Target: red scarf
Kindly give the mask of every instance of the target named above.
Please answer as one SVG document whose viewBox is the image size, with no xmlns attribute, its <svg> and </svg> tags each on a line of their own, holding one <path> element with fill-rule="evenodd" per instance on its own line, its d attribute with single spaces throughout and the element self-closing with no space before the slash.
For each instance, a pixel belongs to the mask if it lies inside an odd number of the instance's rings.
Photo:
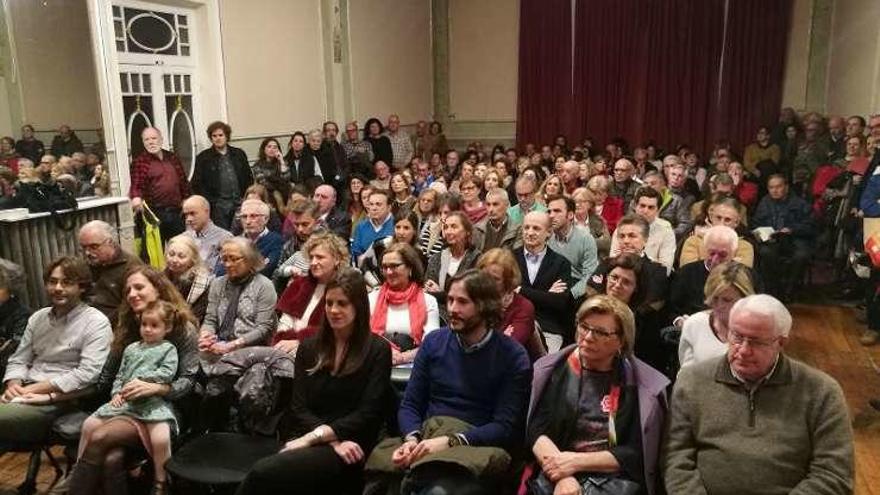
<svg viewBox="0 0 880 495">
<path fill-rule="evenodd" d="M 386 320 L 389 306 L 407 304 L 409 309 L 410 333 L 417 346 L 421 343 L 427 318 L 427 308 L 424 295 L 421 289 L 415 282 L 411 282 L 407 288 L 401 291 L 395 291 L 386 283 L 381 286 L 370 323 L 372 332 L 382 337 L 386 332 Z"/>
<path fill-rule="evenodd" d="M 472 224 L 477 223 L 487 216 L 488 210 L 484 203 L 480 202 L 477 206 L 472 209 L 469 208 L 465 205 L 463 205 L 463 209 L 465 214 L 468 218 Z"/>
<path fill-rule="evenodd" d="M 318 284 L 313 277 L 308 275 L 295 277 L 292 282 L 287 286 L 276 304 L 276 310 L 299 319 L 303 315 Z M 311 314 L 307 326 L 299 332 L 290 331 L 273 334 L 273 344 L 281 340 L 295 339 L 301 340 L 316 334 L 324 315 L 324 302 L 323 297 Z"/>
</svg>

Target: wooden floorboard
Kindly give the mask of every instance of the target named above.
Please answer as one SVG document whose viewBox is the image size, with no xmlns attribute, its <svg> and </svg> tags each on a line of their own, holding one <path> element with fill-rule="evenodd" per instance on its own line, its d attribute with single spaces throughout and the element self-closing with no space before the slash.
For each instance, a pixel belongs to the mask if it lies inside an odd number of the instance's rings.
<svg viewBox="0 0 880 495">
<path fill-rule="evenodd" d="M 840 382 L 845 393 L 852 418 L 855 437 L 856 469 L 856 495 L 880 495 L 880 414 L 868 405 L 868 399 L 880 396 L 880 346 L 865 348 L 859 344 L 858 338 L 864 326 L 856 321 L 854 309 L 838 306 L 795 305 L 791 307 L 795 323 L 787 350 L 789 354 L 827 372 Z M 24 454 L 8 454 L 0 457 L 0 495 L 13 495 L 26 470 L 28 457 Z M 38 480 L 38 493 L 45 493 L 53 476 L 52 469 L 45 459 Z M 58 456 L 63 458 L 59 449 Z"/>
</svg>

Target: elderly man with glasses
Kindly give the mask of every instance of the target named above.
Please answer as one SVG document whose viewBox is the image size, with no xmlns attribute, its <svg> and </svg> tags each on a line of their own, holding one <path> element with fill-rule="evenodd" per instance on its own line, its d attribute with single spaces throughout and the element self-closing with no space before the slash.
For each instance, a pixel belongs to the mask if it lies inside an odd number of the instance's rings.
<svg viewBox="0 0 880 495">
<path fill-rule="evenodd" d="M 125 276 L 129 269 L 133 266 L 141 264 L 141 260 L 135 256 L 122 250 L 117 239 L 116 229 L 108 223 L 99 220 L 95 220 L 85 224 L 79 231 L 78 240 L 83 255 L 90 268 L 93 283 L 85 298 L 88 303 L 106 315 L 111 322 L 116 322 L 117 311 L 124 296 Z"/>
<path fill-rule="evenodd" d="M 845 399 L 840 386 L 834 379 L 822 372 L 783 354 L 792 324 L 792 316 L 781 302 L 765 293 L 740 299 L 730 310 L 728 348 L 726 356 L 685 367 L 678 376 L 673 394 L 665 466 L 666 489 L 668 493 L 708 494 L 757 493 L 836 493 L 853 493 L 853 437 Z"/>
</svg>

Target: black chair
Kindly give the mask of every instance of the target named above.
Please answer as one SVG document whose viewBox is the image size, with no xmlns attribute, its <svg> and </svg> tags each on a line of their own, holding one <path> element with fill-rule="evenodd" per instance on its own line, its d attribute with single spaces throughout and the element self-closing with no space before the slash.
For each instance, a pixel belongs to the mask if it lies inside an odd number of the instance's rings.
<svg viewBox="0 0 880 495">
<path fill-rule="evenodd" d="M 197 437 L 179 448 L 165 466 L 175 493 L 213 493 L 233 490 L 237 485 L 241 483 L 255 462 L 278 452 L 281 446 L 280 442 L 275 438 L 232 433 L 209 433 Z"/>
</svg>

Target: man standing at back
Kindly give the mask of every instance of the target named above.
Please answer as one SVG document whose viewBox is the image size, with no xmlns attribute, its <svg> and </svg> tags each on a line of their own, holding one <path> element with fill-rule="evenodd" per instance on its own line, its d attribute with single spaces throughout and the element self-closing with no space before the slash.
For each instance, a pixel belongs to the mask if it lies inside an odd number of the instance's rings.
<svg viewBox="0 0 880 495">
<path fill-rule="evenodd" d="M 671 402 L 671 418 L 665 458 L 665 483 L 668 494 L 700 495 L 761 493 L 770 494 L 850 494 L 853 489 L 853 437 L 845 399 L 839 384 L 825 373 L 786 356 L 782 351 L 788 340 L 793 319 L 784 305 L 772 296 L 760 294 L 740 299 L 730 310 L 727 355 L 685 367 L 678 376 Z"/>
<path fill-rule="evenodd" d="M 396 114 L 392 114 L 388 117 L 386 134 L 391 143 L 393 154 L 393 170 L 398 171 L 405 169 L 409 163 L 413 156 L 413 149 L 411 140 L 407 132 L 400 129 L 400 117 Z"/>
<path fill-rule="evenodd" d="M 232 222 L 246 190 L 254 181 L 246 153 L 238 148 L 229 146 L 228 142 L 231 136 L 231 127 L 223 122 L 217 121 L 208 125 L 207 132 L 213 146 L 197 154 L 192 181 L 193 192 L 205 197 L 212 206 L 211 213 L 213 222 L 220 227 L 227 230 L 231 228 Z"/>
<path fill-rule="evenodd" d="M 181 205 L 183 200 L 190 196 L 191 190 L 182 165 L 178 157 L 173 152 L 162 149 L 163 139 L 158 129 L 149 126 L 141 134 L 145 151 L 136 157 L 131 164 L 131 182 L 129 195 L 134 212 L 140 212 L 145 201 L 160 221 L 160 231 L 164 242 L 186 230 L 181 215 Z"/>
</svg>

